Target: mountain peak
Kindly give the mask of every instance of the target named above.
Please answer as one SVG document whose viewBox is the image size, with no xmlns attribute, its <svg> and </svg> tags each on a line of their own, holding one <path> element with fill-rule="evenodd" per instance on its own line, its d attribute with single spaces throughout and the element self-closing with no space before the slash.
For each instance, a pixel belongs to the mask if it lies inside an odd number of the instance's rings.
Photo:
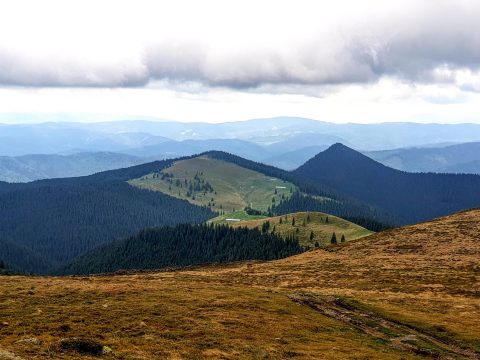
<svg viewBox="0 0 480 360">
<path fill-rule="evenodd" d="M 335 143 L 325 150 L 326 151 L 349 151 L 356 152 L 354 149 L 350 148 L 347 146 L 339 142 Z"/>
<path fill-rule="evenodd" d="M 329 147 L 324 151 L 319 153 L 312 159 L 309 161 L 323 161 L 321 162 L 329 161 L 338 162 L 344 165 L 348 165 L 353 166 L 360 165 L 356 162 L 368 163 L 377 165 L 382 166 L 381 164 L 376 162 L 370 158 L 355 150 L 341 143 L 337 142 Z"/>
</svg>

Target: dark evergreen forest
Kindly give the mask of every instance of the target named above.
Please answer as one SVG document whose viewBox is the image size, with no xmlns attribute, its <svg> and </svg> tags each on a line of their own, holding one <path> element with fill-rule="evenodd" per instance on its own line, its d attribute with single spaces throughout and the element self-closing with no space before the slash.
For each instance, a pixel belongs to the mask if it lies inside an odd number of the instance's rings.
<svg viewBox="0 0 480 360">
<path fill-rule="evenodd" d="M 268 233 L 263 233 L 257 229 L 233 228 L 226 226 L 217 226 L 204 224 L 198 225 L 183 224 L 172 227 L 164 227 L 144 230 L 136 235 L 123 240 L 115 241 L 92 250 L 58 271 L 62 274 L 86 274 L 112 272 L 122 269 L 159 269 L 167 267 L 176 267 L 212 263 L 223 263 L 244 260 L 274 260 L 297 254 L 303 251 L 295 238 L 284 239 L 274 234 Z"/>
<path fill-rule="evenodd" d="M 159 162 L 77 178 L 45 180 L 24 184 L 3 185 L 4 191 L 0 192 L 0 259 L 8 263 L 13 269 L 31 272 L 43 272 L 66 263 L 81 254 L 101 244 L 134 234 L 143 228 L 184 223 L 201 223 L 216 215 L 207 208 L 195 206 L 187 202 L 160 193 L 131 187 L 125 180 L 159 169 L 170 162 Z"/>
<path fill-rule="evenodd" d="M 348 196 L 380 209 L 393 216 L 397 224 L 408 224 L 415 223 L 446 215 L 464 209 L 480 206 L 480 175 L 421 173 L 407 173 L 387 167 L 341 144 L 337 144 L 320 153 L 293 172 L 295 175 L 313 180 L 327 187 L 337 189 Z M 352 214 L 351 216 L 360 217 Z"/>
</svg>

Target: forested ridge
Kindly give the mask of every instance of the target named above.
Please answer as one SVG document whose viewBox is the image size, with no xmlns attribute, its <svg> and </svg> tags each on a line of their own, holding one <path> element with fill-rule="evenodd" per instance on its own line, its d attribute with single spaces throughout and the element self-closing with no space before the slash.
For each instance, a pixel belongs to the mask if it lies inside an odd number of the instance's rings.
<svg viewBox="0 0 480 360">
<path fill-rule="evenodd" d="M 130 236 L 146 228 L 187 223 L 192 224 L 201 223 L 217 215 L 206 207 L 201 207 L 159 192 L 140 189 L 129 185 L 126 181 L 162 171 L 176 160 L 165 160 L 81 177 L 43 180 L 22 184 L 12 184 L 0 182 L 0 260 L 6 261 L 13 270 L 42 273 L 61 267 L 97 246 Z M 374 231 L 378 231 L 395 225 L 422 221 L 463 209 L 480 206 L 480 176 L 467 175 L 410 174 L 388 168 L 342 145 L 338 144 L 321 153 L 293 172 L 286 171 L 251 161 L 223 152 L 214 151 L 201 154 L 293 183 L 299 189 L 289 198 L 272 204 L 269 211 L 273 215 L 304 211 L 320 211 L 341 217 Z"/>
<path fill-rule="evenodd" d="M 157 171 L 170 164 L 170 161 L 161 161 L 123 169 L 115 170 L 84 177 L 46 180 L 23 184 L 0 184 L 0 227 L 0 249 L 4 249 L 0 254 L 0 259 L 8 263 L 13 269 L 31 272 L 43 272 L 66 263 L 81 254 L 101 244 L 136 233 L 142 229 L 149 227 L 186 223 L 202 223 L 215 215 L 207 208 L 195 206 L 185 201 L 174 198 L 161 193 L 135 188 L 126 183 L 124 180 L 153 171 Z"/>
<path fill-rule="evenodd" d="M 326 184 L 295 172 L 287 171 L 271 166 L 245 159 L 238 156 L 223 152 L 217 151 L 211 151 L 203 154 L 219 160 L 227 161 L 248 169 L 252 170 L 293 183 L 298 187 L 299 193 L 317 196 L 334 199 L 336 201 L 318 202 L 312 196 L 302 197 L 293 197 L 289 200 L 273 206 L 271 210 L 272 215 L 279 215 L 293 212 L 304 211 L 317 211 L 331 213 L 336 216 L 360 219 L 364 219 L 362 226 L 366 224 L 375 224 L 371 230 L 376 231 L 380 228 L 384 228 L 389 226 L 397 224 L 397 219 L 386 211 L 365 201 L 361 201 L 345 193 Z"/>
<path fill-rule="evenodd" d="M 295 238 L 284 239 L 274 234 L 256 229 L 238 228 L 232 228 L 228 226 L 208 224 L 195 225 L 187 224 L 182 224 L 174 227 L 163 227 L 144 230 L 135 235 L 123 240 L 117 240 L 94 249 L 57 272 L 64 274 L 83 274 L 113 272 L 122 269 L 158 269 L 168 267 L 177 267 L 200 264 L 213 263 L 221 263 L 244 260 L 272 260 L 286 257 L 300 253 L 302 249 Z"/>
<path fill-rule="evenodd" d="M 336 144 L 316 156 L 294 171 L 296 175 L 311 179 L 331 188 L 335 188 L 350 196 L 384 210 L 395 217 L 400 224 L 414 223 L 438 217 L 464 209 L 480 206 L 480 176 L 460 174 L 412 173 L 404 172 L 387 167 L 341 144 Z"/>
</svg>

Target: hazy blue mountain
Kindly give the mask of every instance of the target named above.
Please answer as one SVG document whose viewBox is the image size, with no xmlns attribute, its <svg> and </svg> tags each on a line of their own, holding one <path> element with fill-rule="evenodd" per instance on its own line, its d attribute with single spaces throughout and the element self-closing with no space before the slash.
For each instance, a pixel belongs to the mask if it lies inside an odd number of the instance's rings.
<svg viewBox="0 0 480 360">
<path fill-rule="evenodd" d="M 480 173 L 480 142 L 466 143 L 446 146 L 444 147 L 416 148 L 398 149 L 382 151 L 366 152 L 364 154 L 383 164 L 396 169 L 412 172 L 427 172 Z"/>
<path fill-rule="evenodd" d="M 59 154 L 100 151 L 121 152 L 127 149 L 150 145 L 170 140 L 164 137 L 142 132 L 103 132 L 95 129 L 94 125 L 63 123 L 45 123 L 43 124 L 21 125 L 0 125 L 0 155 L 7 156 L 18 156 L 32 154 Z"/>
<path fill-rule="evenodd" d="M 132 166 L 146 161 L 144 159 L 131 155 L 107 152 L 89 152 L 69 155 L 27 155 L 15 157 L 0 157 L 0 181 L 13 182 L 26 182 L 35 180 L 51 178 L 72 177 L 88 175 L 98 172 Z"/>
<path fill-rule="evenodd" d="M 451 173 L 475 174 L 480 174 L 480 160 L 475 160 L 477 161 L 471 161 L 469 162 L 452 165 L 446 167 L 441 169 L 442 172 Z"/>
<path fill-rule="evenodd" d="M 273 156 L 263 159 L 263 162 L 269 165 L 275 166 L 287 170 L 291 170 L 295 169 L 320 152 L 324 150 L 329 146 L 325 145 L 315 145 L 313 146 L 308 146 L 303 148 Z"/>
<path fill-rule="evenodd" d="M 267 147 L 270 152 L 278 154 L 303 149 L 301 148 L 316 146 L 323 147 L 325 148 L 334 144 L 341 141 L 348 143 L 348 141 L 338 136 L 331 135 L 319 133 L 306 133 L 302 133 L 292 134 L 287 136 L 282 140 L 278 142 L 271 144 Z"/>
<path fill-rule="evenodd" d="M 245 157 L 252 160 L 261 160 L 266 157 L 270 156 L 270 152 L 262 146 L 247 141 L 236 139 L 221 139 L 191 140 L 175 141 L 172 140 L 158 144 L 143 147 L 135 149 L 128 150 L 128 153 L 139 156 L 160 159 L 172 158 L 191 155 L 213 150 L 229 152 L 239 156 Z"/>
<path fill-rule="evenodd" d="M 302 145 L 332 145 L 324 140 L 336 139 L 356 148 L 366 150 L 378 150 L 446 143 L 458 143 L 480 141 L 480 124 L 429 124 L 407 123 L 355 124 L 338 124 L 296 117 L 277 117 L 272 118 L 222 123 L 218 124 L 203 123 L 135 121 L 113 122 L 91 124 L 87 128 L 100 130 L 104 132 L 145 132 L 155 135 L 164 136 L 175 140 L 202 139 L 235 138 L 250 141 L 262 145 L 270 145 L 284 141 L 296 135 L 303 134 L 316 134 L 319 141 Z M 285 150 L 294 150 L 290 148 Z"/>
<path fill-rule="evenodd" d="M 367 151 L 426 146 L 448 143 L 460 143 L 480 141 L 480 124 L 455 124 L 451 125 L 437 124 L 397 123 L 367 124 L 338 124 L 301 118 L 284 117 L 214 124 L 206 123 L 190 123 L 166 121 L 118 121 L 95 123 L 79 123 L 65 122 L 24 125 L 0 125 L 0 155 L 14 156 L 39 153 L 69 153 L 83 151 L 104 151 L 121 152 L 158 145 L 168 141 L 227 139 L 234 139 L 246 141 L 265 147 L 270 156 L 310 146 L 330 145 L 335 142 L 341 142 L 358 149 Z"/>
</svg>

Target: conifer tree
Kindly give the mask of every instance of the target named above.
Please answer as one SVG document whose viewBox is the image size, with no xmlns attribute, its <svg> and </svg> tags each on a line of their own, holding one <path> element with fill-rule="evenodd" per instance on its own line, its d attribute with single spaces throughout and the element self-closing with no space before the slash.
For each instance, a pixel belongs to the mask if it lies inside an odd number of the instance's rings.
<svg viewBox="0 0 480 360">
<path fill-rule="evenodd" d="M 342 243 L 346 241 L 346 239 L 344 235 L 345 234 L 342 234 L 341 241 Z"/>
<path fill-rule="evenodd" d="M 332 244 L 337 244 L 337 240 L 335 232 L 332 234 L 331 243 Z"/>
</svg>

